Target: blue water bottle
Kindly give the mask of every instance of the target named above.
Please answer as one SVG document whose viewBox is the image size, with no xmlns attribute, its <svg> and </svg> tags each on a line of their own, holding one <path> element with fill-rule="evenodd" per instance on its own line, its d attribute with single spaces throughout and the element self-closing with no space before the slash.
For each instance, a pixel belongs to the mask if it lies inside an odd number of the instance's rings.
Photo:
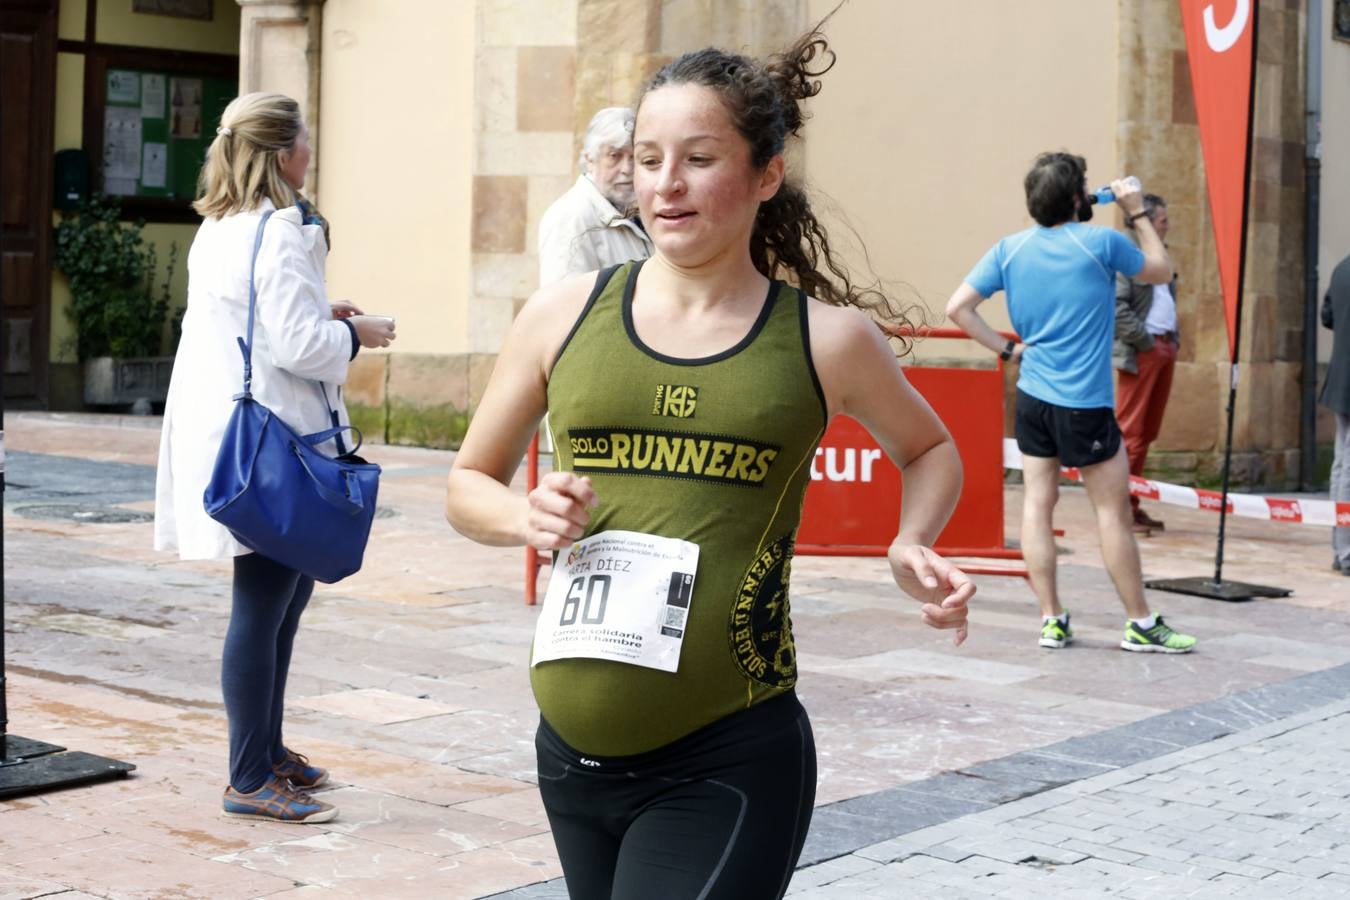
<svg viewBox="0 0 1350 900">
<path fill-rule="evenodd" d="M 1114 193 L 1109 186 L 1103 186 L 1096 191 L 1091 195 L 1094 202 L 1098 204 L 1107 204 L 1115 201 L 1116 198 Z M 1126 185 L 1136 190 L 1141 189 L 1141 181 L 1136 177 L 1131 175 L 1121 179 Z"/>
</svg>

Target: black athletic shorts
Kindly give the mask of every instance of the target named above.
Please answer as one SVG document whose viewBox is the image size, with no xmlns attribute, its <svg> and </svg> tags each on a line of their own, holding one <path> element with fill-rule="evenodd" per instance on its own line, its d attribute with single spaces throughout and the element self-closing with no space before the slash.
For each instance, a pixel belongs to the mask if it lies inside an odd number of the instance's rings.
<svg viewBox="0 0 1350 900">
<path fill-rule="evenodd" d="M 657 750 L 628 757 L 596 757 L 573 750 L 542 718 L 536 736 L 540 790 L 572 900 L 776 900 L 784 895 L 804 842 L 813 809 L 816 778 L 815 748 L 809 720 L 791 691 L 724 718 Z"/>
<path fill-rule="evenodd" d="M 1057 457 L 1064 466 L 1080 467 L 1100 463 L 1115 457 L 1121 442 L 1121 433 L 1112 407 L 1079 409 L 1049 404 L 1018 389 L 1016 393 L 1015 435 L 1019 449 L 1026 456 Z"/>
</svg>

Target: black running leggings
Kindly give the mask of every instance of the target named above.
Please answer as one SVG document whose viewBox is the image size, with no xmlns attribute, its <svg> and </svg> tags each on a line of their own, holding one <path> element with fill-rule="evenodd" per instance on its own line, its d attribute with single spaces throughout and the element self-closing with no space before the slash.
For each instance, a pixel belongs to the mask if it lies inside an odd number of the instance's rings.
<svg viewBox="0 0 1350 900">
<path fill-rule="evenodd" d="M 536 737 L 540 787 L 571 900 L 776 900 L 784 895 L 805 839 L 813 807 L 816 778 L 815 747 L 808 718 L 793 693 L 789 692 L 722 719 L 655 751 L 629 757 L 596 757 L 571 749 L 542 718 Z"/>
</svg>

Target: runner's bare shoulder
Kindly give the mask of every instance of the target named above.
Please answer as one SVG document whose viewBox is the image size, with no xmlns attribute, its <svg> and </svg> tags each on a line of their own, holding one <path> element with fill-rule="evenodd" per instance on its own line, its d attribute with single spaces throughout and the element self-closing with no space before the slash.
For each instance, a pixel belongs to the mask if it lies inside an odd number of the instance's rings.
<svg viewBox="0 0 1350 900">
<path fill-rule="evenodd" d="M 591 272 L 566 277 L 536 290 L 522 307 L 512 327 L 513 334 L 536 349 L 549 368 L 566 338 L 573 328 L 583 311 L 595 285 L 597 273 Z"/>
<path fill-rule="evenodd" d="M 808 297 L 808 322 L 813 359 L 818 365 L 833 360 L 847 360 L 849 354 L 857 352 L 860 347 L 870 347 L 875 345 L 879 332 L 876 324 L 867 314 L 856 308 L 836 306 Z"/>
<path fill-rule="evenodd" d="M 874 320 L 864 312 L 854 307 L 842 307 L 811 300 L 808 304 L 808 321 L 811 358 L 826 397 L 827 407 L 831 415 L 852 408 L 859 400 L 875 393 L 884 381 L 877 375 L 892 369 L 898 370 L 893 352 Z"/>
</svg>

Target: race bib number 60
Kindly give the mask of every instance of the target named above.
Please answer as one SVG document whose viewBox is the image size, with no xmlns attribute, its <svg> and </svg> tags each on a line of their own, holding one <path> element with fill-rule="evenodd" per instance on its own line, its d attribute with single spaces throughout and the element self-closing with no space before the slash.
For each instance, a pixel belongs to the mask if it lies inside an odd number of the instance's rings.
<svg viewBox="0 0 1350 900">
<path fill-rule="evenodd" d="M 582 657 L 609 660 L 672 672 L 677 671 L 698 562 L 699 546 L 690 542 L 636 532 L 609 530 L 581 540 L 557 558 L 537 622 L 533 651 L 533 665 L 552 660 Z"/>
</svg>

